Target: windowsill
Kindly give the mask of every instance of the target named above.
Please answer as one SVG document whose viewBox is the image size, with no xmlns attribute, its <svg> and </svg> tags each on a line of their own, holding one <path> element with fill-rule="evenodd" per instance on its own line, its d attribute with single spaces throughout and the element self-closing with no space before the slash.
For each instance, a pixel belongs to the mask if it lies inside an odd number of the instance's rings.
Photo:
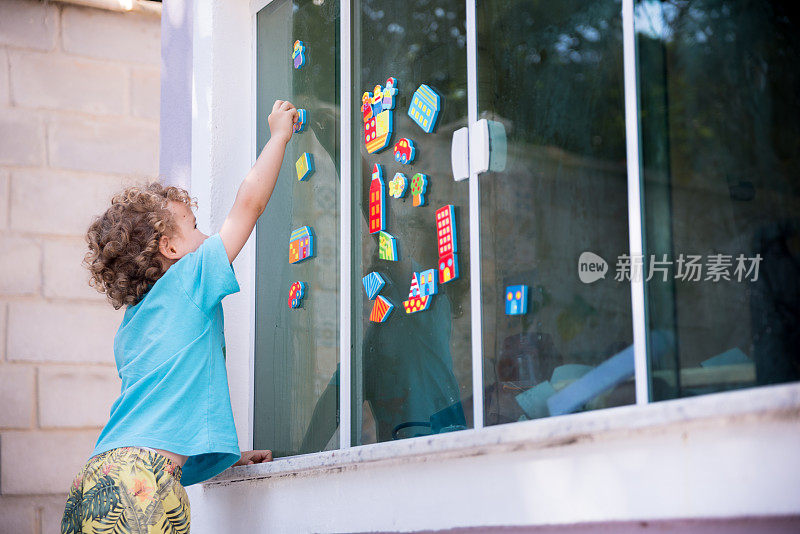
<svg viewBox="0 0 800 534">
<path fill-rule="evenodd" d="M 207 485 L 226 484 L 249 480 L 272 478 L 297 474 L 356 468 L 363 464 L 388 464 L 416 459 L 453 458 L 520 451 L 542 450 L 626 434 L 631 435 L 652 432 L 676 426 L 703 425 L 713 422 L 730 422 L 745 419 L 800 419 L 800 383 L 791 383 L 654 403 L 646 405 L 635 405 L 501 425 L 484 428 L 361 446 L 312 454 L 282 458 L 269 463 L 232 467 L 202 484 Z"/>
</svg>

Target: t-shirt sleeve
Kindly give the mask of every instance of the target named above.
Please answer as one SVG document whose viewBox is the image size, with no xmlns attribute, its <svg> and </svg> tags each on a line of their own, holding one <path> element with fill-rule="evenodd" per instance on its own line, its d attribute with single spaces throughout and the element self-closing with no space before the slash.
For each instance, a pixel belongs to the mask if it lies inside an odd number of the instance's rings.
<svg viewBox="0 0 800 534">
<path fill-rule="evenodd" d="M 183 257 L 178 263 L 182 263 L 179 270 L 180 282 L 190 299 L 200 308 L 204 311 L 209 311 L 220 302 L 227 295 L 238 292 L 240 289 L 219 233 L 215 234 L 206 239 L 195 251 Z"/>
</svg>

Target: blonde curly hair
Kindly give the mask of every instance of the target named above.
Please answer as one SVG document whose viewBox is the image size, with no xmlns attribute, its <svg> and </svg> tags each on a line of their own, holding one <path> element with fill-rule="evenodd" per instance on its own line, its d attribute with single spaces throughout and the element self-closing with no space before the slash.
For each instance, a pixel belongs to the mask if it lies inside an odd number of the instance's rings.
<svg viewBox="0 0 800 534">
<path fill-rule="evenodd" d="M 165 187 L 156 182 L 146 185 L 129 187 L 114 196 L 107 211 L 94 219 L 86 234 L 89 250 L 83 262 L 90 272 L 90 283 L 99 293 L 104 293 L 116 310 L 125 305 L 136 305 L 150 288 L 164 273 L 168 267 L 159 251 L 159 242 L 162 235 L 172 237 L 177 229 L 172 213 L 168 209 L 169 201 L 182 202 L 191 208 L 198 206 L 185 189 L 171 186 Z"/>
</svg>

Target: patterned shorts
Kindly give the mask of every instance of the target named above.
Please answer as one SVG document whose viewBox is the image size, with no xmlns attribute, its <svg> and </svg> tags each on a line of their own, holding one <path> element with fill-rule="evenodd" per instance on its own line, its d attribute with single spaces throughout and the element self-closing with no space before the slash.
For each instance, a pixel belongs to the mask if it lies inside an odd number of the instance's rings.
<svg viewBox="0 0 800 534">
<path fill-rule="evenodd" d="M 180 483 L 181 467 L 162 455 L 140 447 L 124 447 L 111 450 L 90 458 L 73 481 L 66 504 L 61 526 L 61 534 L 82 533 L 127 533 L 136 534 L 175 533 L 184 534 L 189 532 L 190 522 L 190 507 L 187 493 Z"/>
</svg>

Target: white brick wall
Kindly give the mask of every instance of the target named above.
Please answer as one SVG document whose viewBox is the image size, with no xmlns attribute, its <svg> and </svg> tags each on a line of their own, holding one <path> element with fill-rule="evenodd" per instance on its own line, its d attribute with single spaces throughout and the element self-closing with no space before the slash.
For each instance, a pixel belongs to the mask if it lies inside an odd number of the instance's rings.
<svg viewBox="0 0 800 534">
<path fill-rule="evenodd" d="M 8 45 L 14 48 L 45 50 L 53 50 L 56 45 L 58 10 L 56 5 L 33 1 L 5 1 L 3 7 L 0 22 L 0 45 Z"/>
<path fill-rule="evenodd" d="M 114 363 L 113 352 L 113 341 L 116 330 L 122 319 L 123 310 L 115 311 L 106 303 L 52 302 L 38 300 L 9 302 L 8 319 L 7 359 L 10 361 L 96 363 Z"/>
<path fill-rule="evenodd" d="M 50 53 L 22 51 L 10 51 L 9 56 L 10 72 L 14 73 L 11 79 L 11 92 L 14 104 L 30 108 L 44 108 L 83 111 L 89 113 L 111 115 L 124 115 L 128 71 L 125 67 L 104 61 L 78 60 L 72 56 Z"/>
<path fill-rule="evenodd" d="M 111 406 L 120 393 L 120 385 L 116 370 L 106 366 L 49 366 L 39 368 L 37 384 L 39 403 L 38 421 L 41 428 L 90 427 L 101 427 L 107 422 Z"/>
<path fill-rule="evenodd" d="M 62 22 L 63 46 L 65 51 L 82 56 L 132 62 L 158 66 L 160 62 L 160 24 L 154 24 L 152 18 L 118 14 L 80 7 L 67 7 L 63 9 Z"/>
<path fill-rule="evenodd" d="M 26 365 L 18 365 L 0 364 L 0 407 L 0 427 L 7 428 L 30 428 L 34 420 L 35 383 L 34 376 L 34 367 Z"/>
<path fill-rule="evenodd" d="M 100 430 L 74 430 L 72 431 L 7 431 L 2 433 L 2 446 L 0 450 L 0 484 L 3 489 L 3 495 L 14 495 L 64 493 L 64 499 L 72 481 L 91 452 Z"/>
<path fill-rule="evenodd" d="M 13 109 L 1 109 L 0 114 L 0 137 L 3 141 L 0 145 L 0 165 L 35 166 L 43 165 L 45 159 L 44 142 L 44 126 L 40 118 L 25 111 Z"/>
<path fill-rule="evenodd" d="M 89 118 L 65 115 L 53 119 L 48 128 L 48 144 L 49 162 L 51 166 L 71 169 L 126 174 L 152 175 L 157 173 L 158 147 L 158 124 L 121 121 L 115 118 Z"/>
<path fill-rule="evenodd" d="M 90 454 L 121 387 L 113 357 L 113 338 L 122 316 L 87 284 L 88 275 L 81 263 L 86 249 L 84 235 L 90 221 L 107 207 L 111 195 L 127 185 L 155 178 L 158 167 L 158 126 L 160 87 L 160 20 L 157 16 L 135 13 L 124 14 L 37 0 L 0 0 L 0 408 L 0 533 L 44 534 L 60 532 L 60 520 L 70 483 Z"/>
<path fill-rule="evenodd" d="M 10 172 L 10 228 L 19 233 L 34 233 L 67 236 L 83 236 L 94 217 L 100 214 L 108 204 L 112 195 L 122 187 L 135 181 L 121 176 L 81 173 L 44 168 L 34 169 L 15 169 Z"/>
</svg>

